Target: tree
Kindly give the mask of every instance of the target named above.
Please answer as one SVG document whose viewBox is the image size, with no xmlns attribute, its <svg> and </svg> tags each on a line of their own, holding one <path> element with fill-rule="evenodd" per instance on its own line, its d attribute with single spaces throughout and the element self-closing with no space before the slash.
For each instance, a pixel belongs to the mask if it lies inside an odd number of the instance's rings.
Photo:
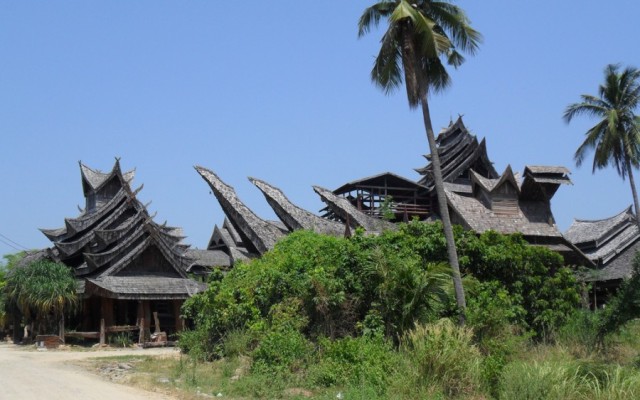
<svg viewBox="0 0 640 400">
<path fill-rule="evenodd" d="M 598 169 L 603 169 L 612 163 L 623 180 L 628 176 L 635 208 L 636 220 L 640 226 L 638 215 L 640 208 L 633 173 L 633 167 L 638 167 L 640 163 L 640 121 L 634 112 L 640 101 L 640 70 L 629 66 L 619 73 L 620 66 L 610 64 L 604 70 L 605 82 L 599 86 L 598 96 L 586 95 L 581 96 L 582 102 L 569 105 L 564 114 L 564 119 L 568 124 L 576 115 L 586 115 L 600 120 L 585 133 L 586 138 L 576 151 L 574 157 L 577 167 L 581 165 L 590 149 L 594 149 L 593 167 L 592 172 Z"/>
<path fill-rule="evenodd" d="M 31 319 L 36 322 L 40 331 L 50 315 L 54 317 L 54 321 L 62 321 L 65 312 L 74 309 L 78 304 L 78 298 L 76 292 L 76 281 L 70 269 L 63 264 L 44 260 L 40 260 L 25 266 L 17 266 L 8 274 L 5 288 L 9 301 L 13 303 L 27 319 Z"/>
<path fill-rule="evenodd" d="M 429 92 L 440 92 L 449 86 L 450 80 L 445 64 L 457 67 L 464 62 L 464 58 L 458 50 L 474 55 L 481 40 L 481 35 L 470 26 L 470 22 L 463 10 L 447 1 L 420 0 L 410 3 L 405 0 L 381 1 L 366 9 L 359 21 L 359 37 L 369 32 L 372 26 L 377 26 L 383 17 L 388 19 L 388 27 L 381 40 L 381 47 L 370 76 L 372 81 L 388 94 L 399 87 L 404 81 L 410 108 L 421 107 L 431 155 L 435 187 L 447 246 L 448 259 L 451 266 L 457 305 L 460 311 L 460 322 L 464 324 L 464 311 L 466 305 L 459 265 L 444 187 L 439 156 L 432 125 L 428 101 Z"/>
</svg>

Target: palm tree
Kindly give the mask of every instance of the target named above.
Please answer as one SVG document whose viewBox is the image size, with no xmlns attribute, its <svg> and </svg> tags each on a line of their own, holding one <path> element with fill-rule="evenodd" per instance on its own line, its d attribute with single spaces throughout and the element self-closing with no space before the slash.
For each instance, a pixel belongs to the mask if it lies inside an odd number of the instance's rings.
<svg viewBox="0 0 640 400">
<path fill-rule="evenodd" d="M 76 292 L 76 281 L 70 269 L 63 264 L 44 260 L 39 260 L 25 266 L 18 266 L 8 273 L 5 290 L 8 298 L 28 320 L 33 320 L 38 326 L 38 332 L 43 328 L 43 324 L 47 322 L 47 316 L 51 314 L 56 321 L 60 321 L 61 332 L 63 330 L 64 312 L 73 311 L 78 304 L 78 298 Z"/>
<path fill-rule="evenodd" d="M 464 63 L 464 58 L 458 50 L 471 54 L 475 53 L 481 40 L 481 35 L 470 26 L 470 22 L 463 10 L 447 1 L 417 0 L 410 3 L 405 0 L 381 1 L 366 9 L 359 20 L 359 37 L 368 33 L 372 26 L 377 26 L 383 17 L 388 19 L 388 27 L 381 40 L 381 47 L 370 76 L 372 81 L 388 94 L 399 87 L 404 81 L 410 108 L 421 106 L 431 155 L 436 193 L 447 245 L 449 262 L 451 266 L 457 304 L 460 311 L 460 322 L 464 324 L 464 312 L 466 305 L 459 265 L 447 203 L 439 158 L 429 108 L 428 93 L 442 91 L 450 85 L 450 79 L 444 64 L 456 67 Z"/>
<path fill-rule="evenodd" d="M 638 167 L 640 163 L 640 118 L 633 113 L 640 103 L 640 70 L 629 66 L 619 73 L 620 66 L 610 64 L 604 70 L 605 82 L 599 86 L 598 96 L 586 95 L 581 96 L 582 102 L 569 105 L 564 114 L 564 119 L 568 124 L 576 115 L 585 115 L 598 118 L 598 122 L 586 132 L 584 141 L 575 152 L 574 158 L 577 166 L 581 165 L 590 149 L 594 149 L 592 173 L 597 169 L 603 169 L 612 163 L 623 180 L 628 176 L 632 192 L 636 217 L 639 226 L 638 214 L 640 209 L 633 173 L 633 167 Z"/>
</svg>

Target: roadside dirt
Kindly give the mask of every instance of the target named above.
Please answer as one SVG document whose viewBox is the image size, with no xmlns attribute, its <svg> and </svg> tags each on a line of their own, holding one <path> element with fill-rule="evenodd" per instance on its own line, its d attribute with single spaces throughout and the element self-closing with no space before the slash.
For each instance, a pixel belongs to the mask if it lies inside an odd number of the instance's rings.
<svg viewBox="0 0 640 400">
<path fill-rule="evenodd" d="M 92 358 L 125 355 L 146 355 L 169 356 L 176 355 L 178 350 L 171 348 L 139 349 L 105 349 L 81 351 L 57 350 L 40 351 L 31 346 L 18 346 L 0 341 L 0 400 L 27 400 L 32 399 L 65 400 L 71 399 L 96 400 L 116 399 L 121 400 L 146 400 L 152 398 L 162 400 L 174 399 L 156 392 L 152 393 L 116 383 L 114 379 L 107 380 L 91 371 L 76 364 Z M 128 369 L 124 363 L 115 368 Z"/>
</svg>

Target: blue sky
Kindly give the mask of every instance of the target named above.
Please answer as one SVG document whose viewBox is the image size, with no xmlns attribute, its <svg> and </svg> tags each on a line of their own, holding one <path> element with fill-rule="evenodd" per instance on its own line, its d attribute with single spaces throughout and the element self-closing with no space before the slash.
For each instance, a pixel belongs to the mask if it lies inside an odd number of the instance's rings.
<svg viewBox="0 0 640 400">
<path fill-rule="evenodd" d="M 357 39 L 357 20 L 369 1 L 326 0 L 319 2 L 290 1 L 267 2 L 250 0 L 242 2 L 111 1 L 107 2 L 65 1 L 0 1 L 0 183 L 0 254 L 15 252 L 13 247 L 41 248 L 51 245 L 37 229 L 62 227 L 65 217 L 76 217 L 83 202 L 78 160 L 96 169 L 110 170 L 117 155 L 125 169 L 137 168 L 135 185 L 145 184 L 139 198 L 157 213 L 156 221 L 183 227 L 189 244 L 204 248 L 215 224 L 222 223 L 224 216 L 206 184 L 191 167 L 197 164 L 213 170 L 237 191 L 244 202 L 263 218 L 275 218 L 261 194 L 245 177 L 254 176 L 280 187 L 292 201 L 313 212 L 323 207 L 310 185 L 318 185 L 333 189 L 345 182 L 387 170 L 417 180 L 414 168 L 423 166 L 428 147 L 419 112 L 409 111 L 403 91 L 387 97 L 370 83 L 369 73 L 382 31 Z M 612 169 L 591 174 L 590 163 L 578 169 L 571 158 L 592 121 L 584 118 L 567 125 L 560 119 L 566 106 L 584 93 L 595 93 L 608 63 L 640 66 L 639 29 L 640 2 L 634 0 L 491 1 L 458 1 L 485 39 L 478 53 L 452 74 L 453 87 L 430 98 L 434 127 L 442 128 L 461 113 L 469 130 L 487 141 L 489 155 L 500 173 L 509 163 L 516 172 L 528 165 L 563 165 L 571 168 L 574 185 L 560 188 L 551 203 L 560 230 L 566 230 L 574 218 L 593 219 L 613 215 L 632 203 L 629 187 Z"/>
</svg>

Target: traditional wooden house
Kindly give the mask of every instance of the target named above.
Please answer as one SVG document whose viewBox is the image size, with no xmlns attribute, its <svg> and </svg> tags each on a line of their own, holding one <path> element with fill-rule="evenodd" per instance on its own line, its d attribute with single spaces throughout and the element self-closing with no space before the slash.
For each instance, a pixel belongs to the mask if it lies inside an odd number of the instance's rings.
<svg viewBox="0 0 640 400">
<path fill-rule="evenodd" d="M 78 319 L 70 322 L 71 327 L 86 333 L 79 336 L 94 337 L 101 331 L 100 339 L 104 340 L 105 333 L 126 330 L 136 330 L 148 336 L 151 328 L 171 334 L 183 328 L 183 322 L 180 317 L 180 308 L 185 299 L 205 289 L 206 285 L 189 278 L 186 271 L 196 262 L 187 252 L 189 246 L 182 244 L 183 235 L 180 229 L 155 223 L 145 206 L 135 197 L 142 187 L 132 191 L 130 185 L 135 172 L 122 173 L 117 159 L 111 172 L 105 173 L 90 168 L 80 162 L 81 179 L 86 205 L 77 218 L 66 218 L 63 228 L 41 230 L 54 244 L 48 252 L 48 257 L 63 263 L 71 268 L 78 280 L 78 292 L 82 298 L 82 308 Z"/>
<path fill-rule="evenodd" d="M 221 181 L 216 174 L 202 167 L 195 168 L 209 185 L 227 217 L 221 229 L 216 226 L 207 250 L 225 252 L 231 266 L 235 261 L 258 256 L 271 249 L 280 238 L 295 229 L 309 229 L 332 235 L 348 235 L 354 227 L 373 233 L 386 229 L 395 229 L 395 224 L 381 219 L 386 210 L 392 212 L 391 222 L 406 221 L 417 216 L 420 220 L 437 220 L 439 216 L 431 163 L 417 170 L 422 176 L 418 183 L 388 172 L 349 182 L 332 191 L 316 186 L 314 190 L 326 205 L 322 219 L 292 204 L 280 190 L 260 180 L 249 178 L 262 192 L 280 220 L 281 224 L 261 219 L 239 200 L 232 187 Z M 459 118 L 437 136 L 438 151 L 441 161 L 449 209 L 453 222 L 478 233 L 491 230 L 503 233 L 521 233 L 530 244 L 545 246 L 563 255 L 567 263 L 592 266 L 592 262 L 575 245 L 564 238 L 555 225 L 550 202 L 560 185 L 571 183 L 568 170 L 564 167 L 526 166 L 521 178 L 508 166 L 502 176 L 496 172 L 487 154 L 485 139 L 479 141 L 470 133 Z"/>
<path fill-rule="evenodd" d="M 609 218 L 594 220 L 585 220 L 575 219 L 564 236 L 573 243 L 596 265 L 596 269 L 584 274 L 584 280 L 594 283 L 592 303 L 595 307 L 600 303 L 626 279 L 631 276 L 633 259 L 640 248 L 640 231 L 630 206 L 618 214 Z"/>
</svg>

